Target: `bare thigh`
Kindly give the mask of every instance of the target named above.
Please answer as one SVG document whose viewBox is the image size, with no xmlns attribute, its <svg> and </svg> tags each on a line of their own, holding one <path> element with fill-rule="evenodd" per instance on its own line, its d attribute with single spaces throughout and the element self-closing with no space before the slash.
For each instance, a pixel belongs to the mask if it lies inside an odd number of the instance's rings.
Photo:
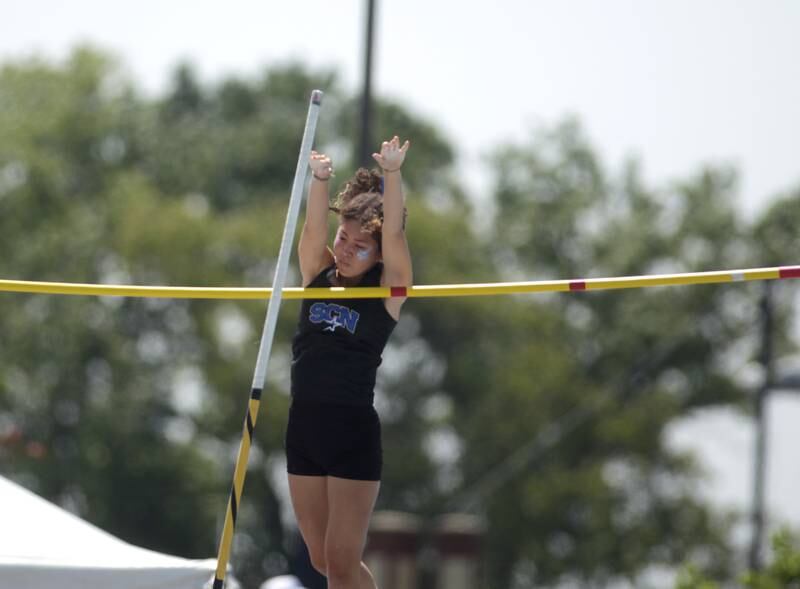
<svg viewBox="0 0 800 589">
<path fill-rule="evenodd" d="M 325 541 L 329 518 L 328 499 L 328 477 L 320 476 L 306 476 L 289 474 L 288 478 L 291 498 L 299 529 L 308 549 L 313 564 L 319 571 L 324 573 L 325 567 Z"/>
<path fill-rule="evenodd" d="M 370 518 L 379 492 L 380 482 L 343 479 L 335 477 L 328 477 L 327 502 L 328 514 L 325 552 L 329 567 L 343 567 L 358 566 L 361 560 L 366 541 Z"/>
</svg>

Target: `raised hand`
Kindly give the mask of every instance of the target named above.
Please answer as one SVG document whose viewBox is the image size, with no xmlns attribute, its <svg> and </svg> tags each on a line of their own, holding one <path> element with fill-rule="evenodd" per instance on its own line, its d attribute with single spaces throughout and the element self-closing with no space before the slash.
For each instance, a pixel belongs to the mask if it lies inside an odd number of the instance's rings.
<svg viewBox="0 0 800 589">
<path fill-rule="evenodd" d="M 333 174 L 333 167 L 332 160 L 326 155 L 312 150 L 309 160 L 309 165 L 312 171 L 313 176 L 319 180 L 324 181 L 329 179 Z"/>
<path fill-rule="evenodd" d="M 380 153 L 373 153 L 372 156 L 383 170 L 385 172 L 393 172 L 397 171 L 402 167 L 406 153 L 410 146 L 410 143 L 407 139 L 401 147 L 399 137 L 395 136 L 389 141 L 382 142 Z"/>
</svg>

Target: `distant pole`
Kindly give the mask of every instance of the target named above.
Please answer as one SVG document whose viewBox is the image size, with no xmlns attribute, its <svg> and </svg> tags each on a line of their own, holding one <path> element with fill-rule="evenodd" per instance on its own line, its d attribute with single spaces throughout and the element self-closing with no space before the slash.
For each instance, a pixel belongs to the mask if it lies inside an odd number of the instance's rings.
<svg viewBox="0 0 800 589">
<path fill-rule="evenodd" d="M 749 567 L 756 572 L 762 568 L 761 553 L 765 523 L 765 497 L 767 454 L 767 418 L 766 407 L 768 395 L 773 382 L 773 358 L 772 341 L 773 327 L 772 283 L 764 282 L 760 305 L 761 325 L 761 347 L 760 362 L 764 370 L 763 380 L 756 394 L 754 407 L 755 431 L 755 446 L 753 464 L 753 490 L 751 520 L 752 534 L 749 556 Z"/>
<path fill-rule="evenodd" d="M 372 62 L 375 7 L 375 0 L 367 0 L 367 11 L 363 89 L 361 104 L 361 123 L 357 157 L 357 165 L 369 167 L 373 161 L 371 155 L 375 149 L 372 143 L 372 117 L 371 108 Z"/>
</svg>

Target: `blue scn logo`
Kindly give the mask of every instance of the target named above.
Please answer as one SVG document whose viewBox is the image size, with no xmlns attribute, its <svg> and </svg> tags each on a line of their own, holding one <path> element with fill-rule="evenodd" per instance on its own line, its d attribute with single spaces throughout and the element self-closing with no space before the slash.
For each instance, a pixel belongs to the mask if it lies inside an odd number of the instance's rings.
<svg viewBox="0 0 800 589">
<path fill-rule="evenodd" d="M 337 327 L 343 327 L 353 335 L 360 316 L 358 312 L 340 305 L 317 302 L 310 306 L 309 319 L 312 323 L 317 324 L 324 323 L 329 325 L 322 331 L 329 331 L 334 332 Z"/>
</svg>

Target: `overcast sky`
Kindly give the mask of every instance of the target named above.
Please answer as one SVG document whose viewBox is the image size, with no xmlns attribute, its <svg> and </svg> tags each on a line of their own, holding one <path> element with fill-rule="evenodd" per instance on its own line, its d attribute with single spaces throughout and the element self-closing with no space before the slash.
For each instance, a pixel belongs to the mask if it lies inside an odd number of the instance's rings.
<svg viewBox="0 0 800 589">
<path fill-rule="evenodd" d="M 480 156 L 503 140 L 523 140 L 536 125 L 552 125 L 567 114 L 578 115 L 605 162 L 616 171 L 626 156 L 635 155 L 643 163 L 646 178 L 659 187 L 695 172 L 703 163 L 731 163 L 740 169 L 742 182 L 738 203 L 747 219 L 759 212 L 774 194 L 800 186 L 800 4 L 795 0 L 563 0 L 556 2 L 505 0 L 477 3 L 449 0 L 378 0 L 373 92 L 396 100 L 437 124 L 456 145 L 466 190 L 479 196 L 488 181 Z M 0 20 L 0 61 L 36 54 L 61 59 L 77 42 L 90 42 L 120 56 L 142 88 L 154 93 L 163 90 L 176 63 L 184 59 L 194 64 L 204 80 L 211 81 L 233 74 L 256 75 L 267 65 L 292 59 L 339 70 L 347 87 L 354 92 L 360 86 L 366 0 L 267 2 L 262 0 L 192 1 L 25 0 L 6 7 Z M 745 507 L 750 498 L 749 457 L 752 435 L 748 420 L 728 413 L 696 420 L 672 434 L 677 445 L 701 448 L 715 476 L 703 491 L 725 503 Z M 800 525 L 798 439 L 788 415 L 800 415 L 800 406 L 790 397 L 782 397 L 773 423 L 774 453 L 767 490 L 773 510 Z"/>
<path fill-rule="evenodd" d="M 658 185 L 690 174 L 702 164 L 725 162 L 737 165 L 742 175 L 739 203 L 747 216 L 756 213 L 771 196 L 800 184 L 800 2 L 793 0 L 602 0 L 456 2 L 452 0 L 377 0 L 374 91 L 400 100 L 412 110 L 430 118 L 458 145 L 466 187 L 474 193 L 485 191 L 486 176 L 479 156 L 500 141 L 523 138 L 538 124 L 552 124 L 567 114 L 578 114 L 607 164 L 615 171 L 628 154 L 641 159 L 647 178 Z M 27 0 L 5 10 L 0 21 L 0 58 L 7 59 L 36 52 L 58 57 L 79 41 L 89 41 L 120 54 L 142 86 L 155 92 L 163 89 L 175 64 L 184 59 L 193 62 L 206 81 L 234 73 L 253 75 L 270 63 L 296 58 L 310 64 L 335 67 L 352 91 L 360 86 L 366 0 L 280 2 L 230 0 L 224 3 L 196 0 L 109 2 L 102 0 Z"/>
</svg>

